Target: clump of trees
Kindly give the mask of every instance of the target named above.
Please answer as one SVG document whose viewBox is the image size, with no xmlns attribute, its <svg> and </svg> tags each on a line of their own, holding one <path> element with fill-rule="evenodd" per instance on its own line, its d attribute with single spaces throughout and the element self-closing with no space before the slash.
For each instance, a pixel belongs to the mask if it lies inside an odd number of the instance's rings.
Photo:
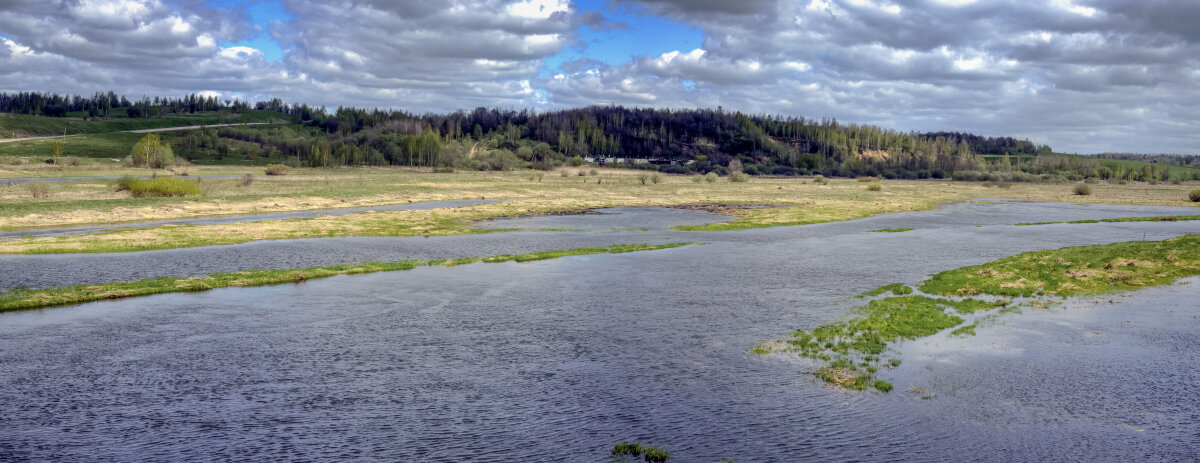
<svg viewBox="0 0 1200 463">
<path fill-rule="evenodd" d="M 170 146 L 161 142 L 160 137 L 156 134 L 152 133 L 146 135 L 135 144 L 131 150 L 130 154 L 125 160 L 125 165 L 136 167 L 147 167 L 153 169 L 161 169 L 174 164 L 175 160 L 173 152 Z"/>
</svg>

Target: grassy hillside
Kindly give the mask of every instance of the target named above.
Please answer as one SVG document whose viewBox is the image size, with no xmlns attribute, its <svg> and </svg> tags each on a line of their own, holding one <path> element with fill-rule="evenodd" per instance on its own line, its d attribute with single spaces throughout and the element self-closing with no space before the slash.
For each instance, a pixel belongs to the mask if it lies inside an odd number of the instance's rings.
<svg viewBox="0 0 1200 463">
<path fill-rule="evenodd" d="M 104 119 L 86 120 L 80 117 L 50 117 L 0 113 L 0 138 L 18 138 L 34 136 L 72 135 L 77 134 L 115 132 L 133 130 L 209 124 L 286 121 L 288 116 L 272 111 L 249 110 L 239 114 L 230 114 L 225 118 L 215 112 L 174 115 L 162 118 L 128 118 L 115 111 L 118 116 Z"/>
</svg>

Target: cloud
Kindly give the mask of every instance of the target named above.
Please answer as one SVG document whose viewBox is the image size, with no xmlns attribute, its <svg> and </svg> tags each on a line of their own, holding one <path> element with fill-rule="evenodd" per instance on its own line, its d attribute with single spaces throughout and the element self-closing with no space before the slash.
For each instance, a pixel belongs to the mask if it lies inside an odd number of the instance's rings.
<svg viewBox="0 0 1200 463">
<path fill-rule="evenodd" d="M 0 91 L 47 91 L 83 93 L 109 89 L 135 97 L 209 91 L 251 99 L 275 97 L 318 105 L 399 108 L 419 112 L 488 106 L 553 108 L 606 103 L 677 108 L 722 106 L 731 111 L 831 117 L 903 130 L 953 130 L 1024 137 L 1068 151 L 1198 151 L 1193 127 L 1200 123 L 1200 27 L 1200 4 L 1167 0 L 1056 0 L 1052 1 L 888 0 L 619 0 L 607 3 L 608 11 L 663 16 L 703 32 L 701 46 L 642 55 L 609 65 L 588 54 L 606 45 L 581 41 L 580 29 L 621 31 L 638 25 L 611 21 L 601 11 L 583 11 L 569 0 L 434 0 L 415 2 L 372 0 L 280 0 L 291 19 L 269 23 L 265 32 L 285 50 L 281 61 L 270 60 L 243 40 L 258 32 L 242 8 L 216 9 L 206 0 L 0 0 Z M 549 69 L 545 60 L 571 49 L 584 56 Z"/>
</svg>

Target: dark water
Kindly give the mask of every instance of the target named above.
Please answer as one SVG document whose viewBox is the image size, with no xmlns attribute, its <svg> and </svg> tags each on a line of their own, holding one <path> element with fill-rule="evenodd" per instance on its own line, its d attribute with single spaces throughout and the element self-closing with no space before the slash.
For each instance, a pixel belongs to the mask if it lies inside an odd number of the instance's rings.
<svg viewBox="0 0 1200 463">
<path fill-rule="evenodd" d="M 253 214 L 243 214 L 226 216 L 147 222 L 124 223 L 104 225 L 93 225 L 63 228 L 35 229 L 0 233 L 0 238 L 26 236 L 73 235 L 120 228 L 143 228 L 167 225 L 203 225 L 258 222 L 264 221 L 301 218 L 310 218 L 322 216 L 340 216 L 369 211 L 417 210 L 460 207 L 495 202 L 499 200 L 449 200 L 445 201 L 430 201 L 414 203 L 348 208 L 309 210 L 277 213 Z"/>
<path fill-rule="evenodd" d="M 430 461 L 603 461 L 615 441 L 638 441 L 670 449 L 677 461 L 816 461 L 839 460 L 880 461 L 1189 461 L 1199 455 L 1196 284 L 1145 291 L 1101 309 L 1070 309 L 1009 316 L 967 341 L 935 339 L 901 346 L 905 365 L 883 376 L 898 386 L 891 394 L 832 391 L 807 374 L 814 366 L 801 359 L 747 355 L 753 344 L 844 317 L 859 292 L 890 282 L 916 283 L 928 274 L 1035 249 L 1200 233 L 1197 222 L 1011 226 L 1019 222 L 1186 213 L 1189 209 L 1111 207 L 998 202 L 956 204 L 934 211 L 890 215 L 843 223 L 717 233 L 669 232 L 635 213 L 599 215 L 610 222 L 579 224 L 579 217 L 560 217 L 563 227 L 591 232 L 511 233 L 436 238 L 311 240 L 132 254 L 113 264 L 87 256 L 30 256 L 0 258 L 4 283 L 43 266 L 78 269 L 70 278 L 93 282 L 131 274 L 123 267 L 196 260 L 171 272 L 227 270 L 241 265 L 489 254 L 615 242 L 704 241 L 709 245 L 630 254 L 581 256 L 528 263 L 483 264 L 332 278 L 294 285 L 176 294 L 0 315 L 0 459 L 211 461 L 256 459 Z M 918 230 L 893 234 L 862 231 L 908 226 Z M 967 347 L 1001 344 L 1006 356 Z M 931 400 L 904 391 L 910 387 L 929 388 Z M 531 228 L 555 228 L 539 217 Z M 1138 311 L 1136 318 L 1105 310 Z"/>
</svg>

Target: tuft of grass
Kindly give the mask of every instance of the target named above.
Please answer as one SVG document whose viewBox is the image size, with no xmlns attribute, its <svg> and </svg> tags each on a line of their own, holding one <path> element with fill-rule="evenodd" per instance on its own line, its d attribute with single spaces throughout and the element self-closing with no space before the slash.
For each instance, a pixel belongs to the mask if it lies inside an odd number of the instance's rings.
<svg viewBox="0 0 1200 463">
<path fill-rule="evenodd" d="M 872 387 L 879 391 L 884 393 L 889 392 L 893 389 L 893 384 L 889 382 L 881 380 L 876 380 L 871 383 Z"/>
<path fill-rule="evenodd" d="M 1073 194 L 1083 196 L 1089 195 L 1093 192 L 1091 186 L 1085 183 L 1075 185 L 1073 189 Z"/>
<path fill-rule="evenodd" d="M 743 172 L 730 172 L 727 177 L 730 182 L 743 183 L 749 181 L 750 175 Z"/>
<path fill-rule="evenodd" d="M 910 231 L 914 230 L 914 228 L 892 228 L 890 229 L 885 229 L 867 230 L 867 232 L 892 233 L 896 233 Z"/>
<path fill-rule="evenodd" d="M 957 336 L 968 336 L 966 335 L 975 336 L 976 334 L 975 329 L 977 325 L 975 324 L 971 324 L 969 325 L 965 325 L 954 330 L 949 334 Z"/>
<path fill-rule="evenodd" d="M 714 183 L 719 179 L 718 175 L 714 172 L 708 172 L 704 177 L 705 182 L 710 183 Z"/>
<path fill-rule="evenodd" d="M 32 198 L 36 198 L 38 199 L 51 197 L 51 188 L 44 182 L 30 182 L 26 186 Z"/>
<path fill-rule="evenodd" d="M 882 186 L 880 184 L 876 183 L 872 183 L 867 186 L 867 191 L 877 192 L 882 190 Z"/>
<path fill-rule="evenodd" d="M 45 289 L 17 289 L 0 293 L 0 312 L 33 309 L 98 301 L 176 292 L 194 292 L 226 287 L 259 286 L 301 282 L 313 279 L 342 275 L 407 270 L 423 266 L 453 266 L 476 263 L 527 262 L 570 256 L 597 254 L 613 254 L 675 248 L 698 243 L 669 243 L 665 244 L 633 244 L 537 252 L 524 254 L 439 260 L 412 260 L 386 263 L 380 262 L 280 270 L 254 270 L 226 273 L 216 273 L 201 277 L 163 277 L 146 279 L 129 282 L 71 286 Z"/>
<path fill-rule="evenodd" d="M 1189 192 L 1188 197 L 1189 200 L 1193 202 L 1200 202 L 1200 189 L 1196 189 Z"/>
</svg>

